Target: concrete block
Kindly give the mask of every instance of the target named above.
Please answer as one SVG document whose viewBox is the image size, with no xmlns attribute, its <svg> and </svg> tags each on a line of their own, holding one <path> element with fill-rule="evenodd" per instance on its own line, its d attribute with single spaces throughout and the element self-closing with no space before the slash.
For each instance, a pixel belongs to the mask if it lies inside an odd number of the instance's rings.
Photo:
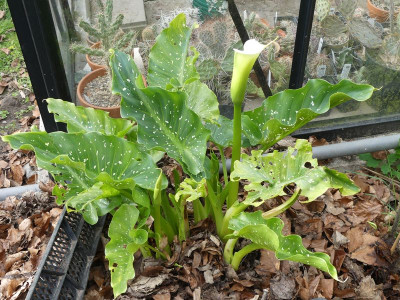
<svg viewBox="0 0 400 300">
<path fill-rule="evenodd" d="M 122 27 L 125 29 L 144 27 L 147 25 L 144 4 L 143 0 L 114 0 L 113 15 L 114 18 L 120 14 L 124 14 L 124 19 Z"/>
</svg>

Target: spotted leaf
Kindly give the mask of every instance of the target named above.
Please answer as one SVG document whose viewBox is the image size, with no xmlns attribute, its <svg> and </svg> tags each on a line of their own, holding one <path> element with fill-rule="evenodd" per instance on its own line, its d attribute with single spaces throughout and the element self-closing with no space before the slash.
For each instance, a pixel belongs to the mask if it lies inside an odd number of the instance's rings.
<svg viewBox="0 0 400 300">
<path fill-rule="evenodd" d="M 262 155 L 262 151 L 252 151 L 251 157 L 243 153 L 241 162 L 236 160 L 234 170 L 231 174 L 231 180 L 246 180 L 251 182 L 245 186 L 245 190 L 249 192 L 244 202 L 244 204 L 258 206 L 266 200 L 270 199 L 279 195 L 285 195 L 284 188 L 293 183 L 301 190 L 299 194 L 308 198 L 308 202 L 312 201 L 324 193 L 328 188 L 337 188 L 345 196 L 357 193 L 359 189 L 345 174 L 323 167 L 318 166 L 317 160 L 312 158 L 312 146 L 305 140 L 297 140 L 295 148 L 289 147 L 287 152 L 281 152 L 275 151 L 264 156 Z"/>
<path fill-rule="evenodd" d="M 236 217 L 232 218 L 229 224 L 229 228 L 235 232 L 229 236 L 232 238 L 244 238 L 248 239 L 259 249 L 266 249 L 275 252 L 276 258 L 280 260 L 286 260 L 298 262 L 312 266 L 328 273 L 333 278 L 337 280 L 338 278 L 336 269 L 330 262 L 330 258 L 327 254 L 319 252 L 313 252 L 309 251 L 303 246 L 301 237 L 297 235 L 291 235 L 285 236 L 281 233 L 284 226 L 283 220 L 277 218 L 263 219 L 261 210 L 253 213 L 241 213 Z"/>
<path fill-rule="evenodd" d="M 4 137 L 3 140 L 8 141 L 13 148 L 31 150 L 35 151 L 38 166 L 47 170 L 53 175 L 56 181 L 67 188 L 61 188 L 56 185 L 54 192 L 58 197 L 57 201 L 60 205 L 65 202 L 68 207 L 82 212 L 87 222 L 94 224 L 98 216 L 107 213 L 109 208 L 114 208 L 122 199 L 112 198 L 120 193 L 110 193 L 115 190 L 136 194 L 136 185 L 145 189 L 153 189 L 161 171 L 157 169 L 150 155 L 140 152 L 135 144 L 114 136 L 108 136 L 93 132 L 89 133 L 72 133 L 56 132 L 52 133 L 40 132 L 32 132 L 30 133 L 20 133 Z M 77 195 L 81 195 L 84 200 L 92 205 L 86 205 L 76 198 Z M 164 189 L 168 183 L 164 177 L 163 185 Z"/>
<path fill-rule="evenodd" d="M 193 28 L 186 26 L 186 16 L 180 13 L 170 24 L 168 28 L 164 29 L 157 38 L 155 44 L 152 48 L 149 55 L 148 82 L 149 86 L 157 86 L 166 89 L 178 89 L 183 91 L 189 95 L 186 100 L 188 107 L 205 120 L 212 121 L 217 120 L 219 115 L 218 102 L 216 95 L 204 84 L 200 80 L 200 76 L 196 69 L 195 65 L 199 54 L 194 47 L 190 48 L 190 40 Z M 189 56 L 189 49 L 194 54 Z"/>
<path fill-rule="evenodd" d="M 70 102 L 65 101 L 58 99 L 47 99 L 49 112 L 54 113 L 56 123 L 57 122 L 62 122 L 67 123 L 67 128 L 69 133 L 80 132 L 99 132 L 108 135 L 115 135 L 119 137 L 124 137 L 128 132 L 132 130 L 133 124 L 131 121 L 122 119 L 117 119 L 109 117 L 109 113 L 101 110 L 96 110 L 92 108 L 79 107 Z"/>
<path fill-rule="evenodd" d="M 372 86 L 363 84 L 359 85 L 347 80 L 342 80 L 339 84 L 333 85 L 323 80 L 318 79 L 314 79 L 309 81 L 304 87 L 296 90 L 287 90 L 276 94 L 264 100 L 262 106 L 252 111 L 245 112 L 244 115 L 248 117 L 245 124 L 253 130 L 246 134 L 253 145 L 261 144 L 265 150 L 270 147 L 280 140 L 303 126 L 316 117 L 334 107 L 351 99 L 359 101 L 364 101 L 370 98 L 374 90 Z"/>
<path fill-rule="evenodd" d="M 140 88 L 135 77 L 124 77 L 127 76 L 133 76 L 136 74 L 133 68 L 133 60 L 128 56 L 120 52 L 115 52 L 111 57 L 111 65 L 113 73 L 113 92 L 122 95 L 121 108 L 121 115 L 126 118 L 134 118 L 138 124 L 138 129 L 137 134 L 139 143 L 144 145 L 148 149 L 153 149 L 165 151 L 171 157 L 177 160 L 188 174 L 200 177 L 204 177 L 204 162 L 207 143 L 210 133 L 203 125 L 199 116 L 190 109 L 186 104 L 187 94 L 182 92 L 173 92 L 157 87 Z"/>
<path fill-rule="evenodd" d="M 138 224 L 139 210 L 134 205 L 124 204 L 115 212 L 109 227 L 108 234 L 110 241 L 105 248 L 105 255 L 109 262 L 109 268 L 111 275 L 111 286 L 112 286 L 115 298 L 126 291 L 127 287 L 127 281 L 135 277 L 135 271 L 133 266 L 134 254 L 141 246 L 147 242 L 148 234 L 144 229 L 134 227 Z"/>
</svg>

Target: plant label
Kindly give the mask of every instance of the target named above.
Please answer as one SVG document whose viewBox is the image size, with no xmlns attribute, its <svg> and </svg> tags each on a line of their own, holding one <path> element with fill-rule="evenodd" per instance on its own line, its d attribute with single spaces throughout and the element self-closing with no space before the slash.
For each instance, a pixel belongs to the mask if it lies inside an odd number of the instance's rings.
<svg viewBox="0 0 400 300">
<path fill-rule="evenodd" d="M 319 78 L 324 77 L 326 73 L 327 67 L 326 65 L 319 65 L 317 68 L 317 78 Z"/>
<path fill-rule="evenodd" d="M 323 39 L 321 36 L 318 46 L 317 54 L 321 54 L 323 43 Z"/>
<path fill-rule="evenodd" d="M 278 17 L 278 13 L 276 10 L 275 15 L 274 22 L 274 26 L 276 26 Z"/>
<path fill-rule="evenodd" d="M 333 64 L 336 65 L 336 59 L 335 54 L 333 50 L 333 48 L 331 51 Z"/>
<path fill-rule="evenodd" d="M 271 86 L 271 82 L 272 76 L 271 72 L 269 69 L 268 78 L 268 85 Z"/>
<path fill-rule="evenodd" d="M 348 78 L 351 68 L 351 64 L 345 64 L 343 68 L 340 77 L 341 75 L 341 79 L 343 79 Z"/>
</svg>

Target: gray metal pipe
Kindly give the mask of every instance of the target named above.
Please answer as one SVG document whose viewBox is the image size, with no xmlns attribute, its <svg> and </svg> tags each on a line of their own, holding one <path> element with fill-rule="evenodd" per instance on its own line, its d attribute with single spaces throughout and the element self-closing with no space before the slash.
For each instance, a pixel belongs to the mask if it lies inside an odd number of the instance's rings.
<svg viewBox="0 0 400 300">
<path fill-rule="evenodd" d="M 313 157 L 321 160 L 324 159 L 334 158 L 343 156 L 374 152 L 376 151 L 387 150 L 396 148 L 399 144 L 400 134 L 396 134 L 392 135 L 382 135 L 370 138 L 362 139 L 349 142 L 344 142 L 333 144 L 323 146 L 313 147 Z"/>
<path fill-rule="evenodd" d="M 313 157 L 320 160 L 334 158 L 343 156 L 354 155 L 373 152 L 377 151 L 393 149 L 399 146 L 400 134 L 395 134 L 391 135 L 382 135 L 370 138 L 362 139 L 348 142 L 344 142 L 322 146 L 313 147 Z M 231 161 L 229 158 L 226 163 L 228 172 L 230 171 L 231 165 Z M 220 172 L 222 172 L 222 165 L 220 168 Z"/>
<path fill-rule="evenodd" d="M 39 184 L 33 184 L 31 185 L 27 185 L 15 187 L 5 188 L 0 189 L 0 201 L 4 201 L 7 197 L 12 196 L 19 196 L 28 191 L 40 191 Z"/>
</svg>

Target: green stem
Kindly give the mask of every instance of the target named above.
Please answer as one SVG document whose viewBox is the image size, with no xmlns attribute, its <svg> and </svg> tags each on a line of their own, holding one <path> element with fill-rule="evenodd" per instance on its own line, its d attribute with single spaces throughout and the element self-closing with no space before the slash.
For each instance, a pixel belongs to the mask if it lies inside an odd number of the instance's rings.
<svg viewBox="0 0 400 300">
<path fill-rule="evenodd" d="M 206 214 L 205 209 L 201 203 L 199 199 L 197 199 L 192 202 L 193 203 L 194 217 L 196 223 L 197 223 L 206 218 L 207 218 Z"/>
<path fill-rule="evenodd" d="M 185 200 L 182 200 L 178 202 L 175 201 L 175 199 L 170 199 L 173 204 L 178 213 L 177 212 L 178 224 L 178 234 L 180 242 L 182 242 L 187 239 L 186 238 L 187 234 L 189 231 L 189 227 L 186 210 L 186 205 Z"/>
<path fill-rule="evenodd" d="M 161 217 L 161 224 L 163 232 L 168 238 L 168 240 L 170 243 L 173 242 L 174 236 L 176 235 L 174 230 L 170 223 L 165 219 L 166 218 Z"/>
<path fill-rule="evenodd" d="M 241 132 L 242 134 L 241 125 L 241 109 L 242 103 L 235 103 L 234 106 L 233 132 L 233 146 L 232 150 L 231 169 L 231 174 L 233 171 L 235 162 L 240 159 L 241 151 Z M 233 181 L 230 186 L 227 205 L 229 209 L 237 200 L 238 196 L 239 185 L 239 181 Z"/>
<path fill-rule="evenodd" d="M 261 246 L 253 243 L 246 246 L 239 251 L 234 254 L 231 262 L 231 266 L 232 266 L 234 270 L 238 270 L 240 264 L 243 258 L 248 254 L 253 251 L 264 248 Z"/>
<path fill-rule="evenodd" d="M 153 213 L 154 221 L 154 230 L 156 238 L 156 243 L 158 248 L 160 245 L 160 239 L 162 238 L 161 215 L 161 205 L 156 203 L 154 203 L 154 215 Z"/>
<path fill-rule="evenodd" d="M 166 255 L 162 253 L 159 249 L 153 247 L 147 244 L 146 247 L 156 253 L 156 255 L 166 260 L 167 259 Z"/>
<path fill-rule="evenodd" d="M 206 199 L 207 202 L 208 200 L 211 206 L 214 218 L 216 225 L 217 232 L 221 238 L 221 230 L 223 222 L 223 220 L 222 207 L 218 205 L 218 199 L 209 181 L 207 181 L 207 184 L 208 196 Z"/>
<path fill-rule="evenodd" d="M 224 249 L 224 259 L 227 264 L 230 264 L 231 262 L 232 261 L 234 248 L 238 239 L 237 238 L 235 239 L 229 239 L 226 243 Z"/>
<path fill-rule="evenodd" d="M 287 210 L 289 208 L 295 203 L 299 196 L 300 190 L 296 190 L 294 194 L 291 196 L 292 197 L 280 205 L 262 214 L 263 218 L 268 219 L 276 216 Z"/>
<path fill-rule="evenodd" d="M 224 150 L 222 146 L 218 146 L 218 148 L 220 153 L 221 159 L 223 170 L 224 180 L 226 186 L 228 183 L 228 175 L 226 165 L 226 159 L 224 154 Z"/>
<path fill-rule="evenodd" d="M 235 203 L 232 207 L 227 210 L 223 219 L 221 228 L 220 237 L 224 242 L 226 240 L 225 236 L 232 232 L 231 231 L 228 227 L 229 225 L 229 221 L 243 211 L 248 207 L 248 205 L 241 203 Z"/>
<path fill-rule="evenodd" d="M 141 252 L 143 257 L 146 258 L 152 257 L 151 251 L 150 251 L 148 247 L 149 246 L 146 242 L 146 245 L 140 246 L 140 248 L 139 248 Z"/>
</svg>

